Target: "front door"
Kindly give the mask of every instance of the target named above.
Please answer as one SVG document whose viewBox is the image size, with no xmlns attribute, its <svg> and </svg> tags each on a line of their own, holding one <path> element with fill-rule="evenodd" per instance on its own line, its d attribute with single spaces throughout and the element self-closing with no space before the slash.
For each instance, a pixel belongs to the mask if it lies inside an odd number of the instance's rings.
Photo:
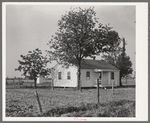
<svg viewBox="0 0 150 123">
<path fill-rule="evenodd" d="M 109 83 L 109 76 L 108 72 L 103 72 L 103 74 L 102 78 L 103 76 L 102 81 L 103 86 L 104 85 L 108 85 Z"/>
</svg>

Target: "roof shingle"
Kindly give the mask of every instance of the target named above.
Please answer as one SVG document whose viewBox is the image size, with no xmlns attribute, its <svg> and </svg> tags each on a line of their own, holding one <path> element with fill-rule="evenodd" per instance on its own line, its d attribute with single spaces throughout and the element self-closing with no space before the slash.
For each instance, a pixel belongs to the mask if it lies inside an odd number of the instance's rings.
<svg viewBox="0 0 150 123">
<path fill-rule="evenodd" d="M 120 69 L 118 69 L 114 66 L 108 63 L 103 60 L 95 60 L 87 59 L 83 59 L 81 62 L 81 69 L 107 69 L 118 70 Z"/>
</svg>

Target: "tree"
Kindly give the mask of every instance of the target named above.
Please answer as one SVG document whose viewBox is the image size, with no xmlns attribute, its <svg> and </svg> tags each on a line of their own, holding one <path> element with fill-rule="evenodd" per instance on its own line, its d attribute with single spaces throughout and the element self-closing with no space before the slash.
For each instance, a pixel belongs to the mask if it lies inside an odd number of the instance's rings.
<svg viewBox="0 0 150 123">
<path fill-rule="evenodd" d="M 132 74 L 133 69 L 132 68 L 132 63 L 129 56 L 127 56 L 127 54 L 125 52 L 125 43 L 126 45 L 125 40 L 123 37 L 123 48 L 118 47 L 118 49 L 114 51 L 117 51 L 113 53 L 115 54 L 113 55 L 112 55 L 109 53 L 105 54 L 102 56 L 105 60 L 106 61 L 115 66 L 119 69 L 120 69 L 120 86 L 122 86 L 122 84 L 121 79 L 126 76 L 130 74 Z"/>
<path fill-rule="evenodd" d="M 76 65 L 78 68 L 78 90 L 82 88 L 80 86 L 81 66 L 81 61 L 83 58 L 90 57 L 95 57 L 93 56 L 98 55 L 102 52 L 104 52 L 109 51 L 110 47 L 109 45 L 109 41 L 107 39 L 107 35 L 108 33 L 112 28 L 106 25 L 106 26 L 98 22 L 98 18 L 96 18 L 96 14 L 93 8 L 83 9 L 82 10 L 80 7 L 75 10 L 76 9 L 72 9 L 67 13 L 60 18 L 62 19 L 58 21 L 58 24 L 59 28 L 48 44 L 50 47 L 50 51 L 48 51 L 48 52 L 50 56 L 51 60 L 56 60 L 58 63 L 66 65 Z"/>
<path fill-rule="evenodd" d="M 36 82 L 38 75 L 45 75 L 49 74 L 48 69 L 47 71 L 46 66 L 49 61 L 48 59 L 47 61 L 47 58 L 42 56 L 42 54 L 41 50 L 38 49 L 38 48 L 34 50 L 32 51 L 34 52 L 30 51 L 29 51 L 27 55 L 21 55 L 22 60 L 18 60 L 19 64 L 20 64 L 18 68 L 14 70 L 17 70 L 21 72 L 22 70 L 23 74 L 22 75 L 26 77 L 29 77 L 30 79 L 34 79 L 34 83 L 35 95 L 36 95 L 39 108 L 41 114 L 42 110 L 41 105 L 39 99 L 38 94 L 36 90 Z"/>
<path fill-rule="evenodd" d="M 26 77 L 29 77 L 30 79 L 34 79 L 34 88 L 36 88 L 36 82 L 38 75 L 45 75 L 49 74 L 47 68 L 46 70 L 46 66 L 49 61 L 48 59 L 47 61 L 47 58 L 42 56 L 42 54 L 41 50 L 39 50 L 38 48 L 34 50 L 32 51 L 34 52 L 30 51 L 29 51 L 27 55 L 23 56 L 25 55 L 21 55 L 22 60 L 18 60 L 19 64 L 20 64 L 18 68 L 14 70 L 22 71 L 23 73 L 22 75 Z"/>
</svg>

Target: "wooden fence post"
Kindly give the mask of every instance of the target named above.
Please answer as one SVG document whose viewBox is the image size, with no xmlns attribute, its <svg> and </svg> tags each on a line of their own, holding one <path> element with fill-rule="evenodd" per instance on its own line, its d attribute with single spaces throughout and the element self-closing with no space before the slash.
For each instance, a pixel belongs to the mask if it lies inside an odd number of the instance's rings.
<svg viewBox="0 0 150 123">
<path fill-rule="evenodd" d="M 38 94 L 37 90 L 36 89 L 35 87 L 34 90 L 37 101 L 39 110 L 40 115 L 42 112 L 42 108 Z"/>
<path fill-rule="evenodd" d="M 54 90 L 54 80 L 52 78 L 52 90 Z"/>
<path fill-rule="evenodd" d="M 112 94 L 114 94 L 114 80 L 112 80 Z"/>
<path fill-rule="evenodd" d="M 99 79 L 97 79 L 97 95 L 98 105 L 99 103 Z"/>
</svg>

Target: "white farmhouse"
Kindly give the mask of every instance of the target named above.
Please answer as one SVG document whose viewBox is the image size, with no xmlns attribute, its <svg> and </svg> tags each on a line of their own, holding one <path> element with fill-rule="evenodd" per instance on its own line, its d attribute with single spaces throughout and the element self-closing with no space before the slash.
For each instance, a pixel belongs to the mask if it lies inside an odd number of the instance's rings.
<svg viewBox="0 0 150 123">
<path fill-rule="evenodd" d="M 112 86 L 112 82 L 114 82 L 113 86 L 119 86 L 120 76 L 119 77 L 120 72 L 117 68 L 111 65 L 103 60 L 97 60 L 83 59 L 81 62 L 81 87 L 95 87 L 97 84 L 96 85 L 98 77 L 101 81 L 100 82 L 100 86 L 104 87 L 111 86 Z M 62 66 L 62 65 L 56 64 L 52 69 L 52 77 L 54 80 L 54 86 L 57 87 L 77 87 L 77 75 L 78 69 L 77 71 L 77 66 L 70 66 L 67 68 Z"/>
</svg>

